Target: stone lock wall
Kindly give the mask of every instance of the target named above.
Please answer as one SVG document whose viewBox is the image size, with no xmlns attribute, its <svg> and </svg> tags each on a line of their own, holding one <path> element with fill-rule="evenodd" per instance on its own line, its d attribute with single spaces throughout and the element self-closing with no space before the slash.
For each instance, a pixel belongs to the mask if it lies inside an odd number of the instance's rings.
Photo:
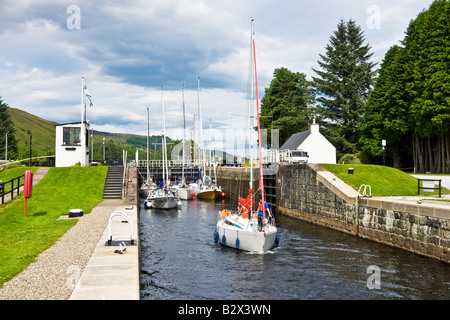
<svg viewBox="0 0 450 320">
<path fill-rule="evenodd" d="M 248 193 L 250 177 L 250 168 L 242 167 L 217 167 L 217 183 L 221 186 L 222 190 L 226 195 L 227 203 L 233 204 L 237 207 L 239 197 L 247 197 Z M 254 178 L 253 187 L 255 191 L 259 188 L 259 168 L 257 169 L 254 168 L 253 175 Z M 259 201 L 259 193 L 254 201 Z"/>
<path fill-rule="evenodd" d="M 441 260 L 450 264 L 450 210 L 441 205 L 435 204 L 426 205 L 422 204 L 409 203 L 405 201 L 391 202 L 378 199 L 364 198 L 359 200 L 359 219 L 358 235 L 365 238 L 373 240 L 403 249 L 412 252 Z"/>
<path fill-rule="evenodd" d="M 355 191 L 334 175 L 324 170 L 320 165 L 310 164 L 281 166 L 277 174 L 277 213 L 282 214 L 382 243 L 446 262 L 450 264 L 450 204 L 420 204 L 408 201 L 361 197 Z"/>
<path fill-rule="evenodd" d="M 317 172 L 324 171 L 320 166 L 304 165 L 289 165 L 281 166 L 278 172 L 277 179 L 277 212 L 283 214 L 306 221 L 335 229 L 341 231 L 353 234 L 357 234 L 357 224 L 355 204 L 336 193 L 325 184 L 318 179 Z"/>
</svg>

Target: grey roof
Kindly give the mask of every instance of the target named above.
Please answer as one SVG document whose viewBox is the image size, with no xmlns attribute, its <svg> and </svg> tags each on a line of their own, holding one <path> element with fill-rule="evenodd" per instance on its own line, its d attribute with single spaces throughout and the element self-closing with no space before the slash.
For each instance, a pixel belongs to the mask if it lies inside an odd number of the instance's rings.
<svg viewBox="0 0 450 320">
<path fill-rule="evenodd" d="M 284 150 L 286 149 L 290 150 L 294 150 L 298 148 L 311 133 L 311 130 L 307 130 L 299 133 L 293 134 L 280 148 L 280 150 Z"/>
</svg>

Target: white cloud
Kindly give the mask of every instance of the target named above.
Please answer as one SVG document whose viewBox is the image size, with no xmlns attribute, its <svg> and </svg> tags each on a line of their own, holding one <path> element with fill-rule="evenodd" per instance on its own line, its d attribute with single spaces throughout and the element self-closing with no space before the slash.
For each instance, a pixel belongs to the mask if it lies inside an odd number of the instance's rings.
<svg viewBox="0 0 450 320">
<path fill-rule="evenodd" d="M 405 0 L 327 1 L 315 2 L 311 1 L 235 0 L 227 1 L 139 0 L 124 2 L 82 0 L 77 3 L 81 11 L 81 30 L 68 30 L 66 24 L 68 3 L 52 0 L 4 0 L 0 5 L 0 42 L 4 44 L 0 53 L 0 97 L 12 107 L 21 109 L 46 119 L 58 122 L 79 121 L 81 114 L 81 76 L 85 77 L 87 85 L 94 101 L 94 108 L 87 108 L 87 115 L 96 130 L 142 134 L 147 132 L 146 108 L 150 105 L 152 114 L 151 127 L 152 133 L 159 134 L 161 130 L 161 97 L 160 86 L 164 86 L 164 98 L 167 134 L 181 139 L 182 115 L 181 86 L 185 82 L 186 119 L 188 131 L 192 132 L 194 113 L 198 117 L 196 76 L 201 78 L 202 111 L 204 128 L 208 128 L 210 118 L 214 130 L 245 127 L 245 120 L 236 114 L 245 114 L 250 42 L 250 17 L 255 18 L 257 61 L 260 95 L 270 83 L 275 68 L 286 67 L 292 71 L 305 73 L 310 77 L 314 74 L 311 68 L 317 68 L 317 63 L 340 19 L 355 19 L 362 28 L 374 54 L 374 60 L 380 62 L 388 48 L 402 39 L 410 20 L 433 1 Z M 372 5 L 379 6 L 380 12 L 380 29 L 369 29 L 366 23 L 368 18 L 367 8 Z"/>
</svg>

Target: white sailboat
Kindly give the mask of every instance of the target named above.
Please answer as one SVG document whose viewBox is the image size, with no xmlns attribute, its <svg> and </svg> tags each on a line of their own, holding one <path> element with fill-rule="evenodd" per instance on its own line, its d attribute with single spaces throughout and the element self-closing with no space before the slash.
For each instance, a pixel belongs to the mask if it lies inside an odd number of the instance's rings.
<svg viewBox="0 0 450 320">
<path fill-rule="evenodd" d="M 205 151 L 203 143 L 202 117 L 201 113 L 200 90 L 200 77 L 197 78 L 198 84 L 198 105 L 200 125 L 200 146 L 202 150 L 202 166 L 201 170 L 202 176 L 202 181 L 197 183 L 197 188 L 193 191 L 198 199 L 207 200 L 214 200 L 218 199 L 223 195 L 222 190 L 220 186 L 216 185 L 216 181 L 213 181 L 210 176 L 206 176 L 206 162 Z M 194 189 L 196 184 L 193 184 Z"/>
<path fill-rule="evenodd" d="M 250 151 L 251 162 L 249 196 L 244 199 L 239 199 L 239 206 L 237 211 L 224 210 L 218 214 L 218 219 L 214 233 L 214 242 L 218 242 L 222 245 L 247 251 L 262 253 L 274 247 L 279 241 L 277 229 L 274 218 L 270 212 L 264 198 L 264 187 L 262 161 L 259 161 L 259 172 L 260 174 L 259 187 L 261 194 L 261 200 L 256 211 L 253 210 L 253 165 L 252 152 Z M 256 104 L 258 135 L 258 139 L 259 159 L 262 159 L 258 93 L 254 31 L 254 21 L 252 18 L 251 39 L 251 61 L 253 61 L 251 70 L 251 78 L 252 102 L 253 100 L 253 75 L 255 80 L 256 92 Z M 250 123 L 250 133 L 253 126 Z"/>
<path fill-rule="evenodd" d="M 161 88 L 162 112 L 162 148 L 163 156 L 162 154 L 163 162 L 163 186 L 152 191 L 144 202 L 145 209 L 149 208 L 162 209 L 170 209 L 175 208 L 179 205 L 181 205 L 181 202 L 175 192 L 170 189 L 169 177 L 168 176 L 167 153 L 165 130 L 164 102 L 163 97 L 163 91 Z"/>
<path fill-rule="evenodd" d="M 186 133 L 185 114 L 184 91 L 184 85 L 183 83 L 182 90 L 182 94 L 183 116 L 183 138 L 182 142 L 183 146 L 182 153 L 182 171 L 183 173 L 181 182 L 173 186 L 173 189 L 176 190 L 179 199 L 184 200 L 189 200 L 193 199 L 193 193 L 192 195 L 193 190 L 186 180 L 185 169 L 186 171 L 185 156 L 185 149 Z"/>
<path fill-rule="evenodd" d="M 140 196 L 143 197 L 148 197 L 149 195 L 152 191 L 153 190 L 157 189 L 157 185 L 153 182 L 153 180 L 150 176 L 150 172 L 149 165 L 150 161 L 149 160 L 149 137 L 150 139 L 149 132 L 149 107 L 147 107 L 147 144 L 146 173 L 146 177 L 147 177 L 143 183 L 140 188 Z"/>
</svg>

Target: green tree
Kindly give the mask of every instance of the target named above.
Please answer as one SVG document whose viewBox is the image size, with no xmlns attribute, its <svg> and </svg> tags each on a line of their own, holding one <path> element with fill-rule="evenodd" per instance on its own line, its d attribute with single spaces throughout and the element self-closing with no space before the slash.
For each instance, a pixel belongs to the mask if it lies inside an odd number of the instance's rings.
<svg viewBox="0 0 450 320">
<path fill-rule="evenodd" d="M 260 122 L 261 128 L 272 129 L 279 129 L 279 134 L 280 144 L 284 143 L 291 135 L 307 129 L 310 118 L 312 115 L 308 108 L 314 101 L 314 95 L 310 82 L 306 80 L 306 75 L 298 72 L 296 73 L 292 72 L 286 68 L 276 68 L 273 74 L 273 78 L 269 87 L 265 89 L 265 95 L 261 100 Z M 268 130 L 268 137 L 270 137 L 270 130 Z"/>
<path fill-rule="evenodd" d="M 361 29 L 352 19 L 345 23 L 342 19 L 330 39 L 330 43 L 326 47 L 326 55 L 320 55 L 321 61 L 317 61 L 322 70 L 312 69 L 318 76 L 313 78 L 317 94 L 319 118 L 322 125 L 324 134 L 336 147 L 338 158 L 347 153 L 354 153 L 358 151 L 358 144 L 365 103 L 371 90 L 376 72 L 372 70 L 376 64 L 369 61 L 373 53 L 369 53 L 371 48 L 368 44 L 364 44 L 365 39 Z"/>
<path fill-rule="evenodd" d="M 1 141 L 0 148 L 0 159 L 5 159 L 6 145 L 6 135 L 7 137 L 7 159 L 11 159 L 16 158 L 17 154 L 17 143 L 15 135 L 14 123 L 8 111 L 9 106 L 4 102 L 2 100 L 0 96 L 0 143 Z"/>
<path fill-rule="evenodd" d="M 427 10 L 421 12 L 410 24 L 407 29 L 405 38 L 402 43 L 405 47 L 406 65 L 405 75 L 408 81 L 405 88 L 410 100 L 410 124 L 413 136 L 413 156 L 416 169 L 422 171 L 442 172 L 449 170 L 450 150 L 450 137 L 449 133 L 450 117 L 450 2 L 446 0 L 435 0 Z"/>
<path fill-rule="evenodd" d="M 411 154 L 408 147 L 410 146 L 409 123 L 409 100 L 404 89 L 406 81 L 405 76 L 405 68 L 404 49 L 396 45 L 389 49 L 381 65 L 378 78 L 365 106 L 365 113 L 364 121 L 361 127 L 361 135 L 360 142 L 363 151 L 371 158 L 378 158 L 377 163 L 382 155 L 382 148 L 381 141 L 386 139 L 386 153 L 392 157 L 394 167 L 399 168 L 402 166 L 401 155 L 406 154 L 406 159 L 411 158 Z M 408 165 L 413 164 L 403 161 Z"/>
</svg>

